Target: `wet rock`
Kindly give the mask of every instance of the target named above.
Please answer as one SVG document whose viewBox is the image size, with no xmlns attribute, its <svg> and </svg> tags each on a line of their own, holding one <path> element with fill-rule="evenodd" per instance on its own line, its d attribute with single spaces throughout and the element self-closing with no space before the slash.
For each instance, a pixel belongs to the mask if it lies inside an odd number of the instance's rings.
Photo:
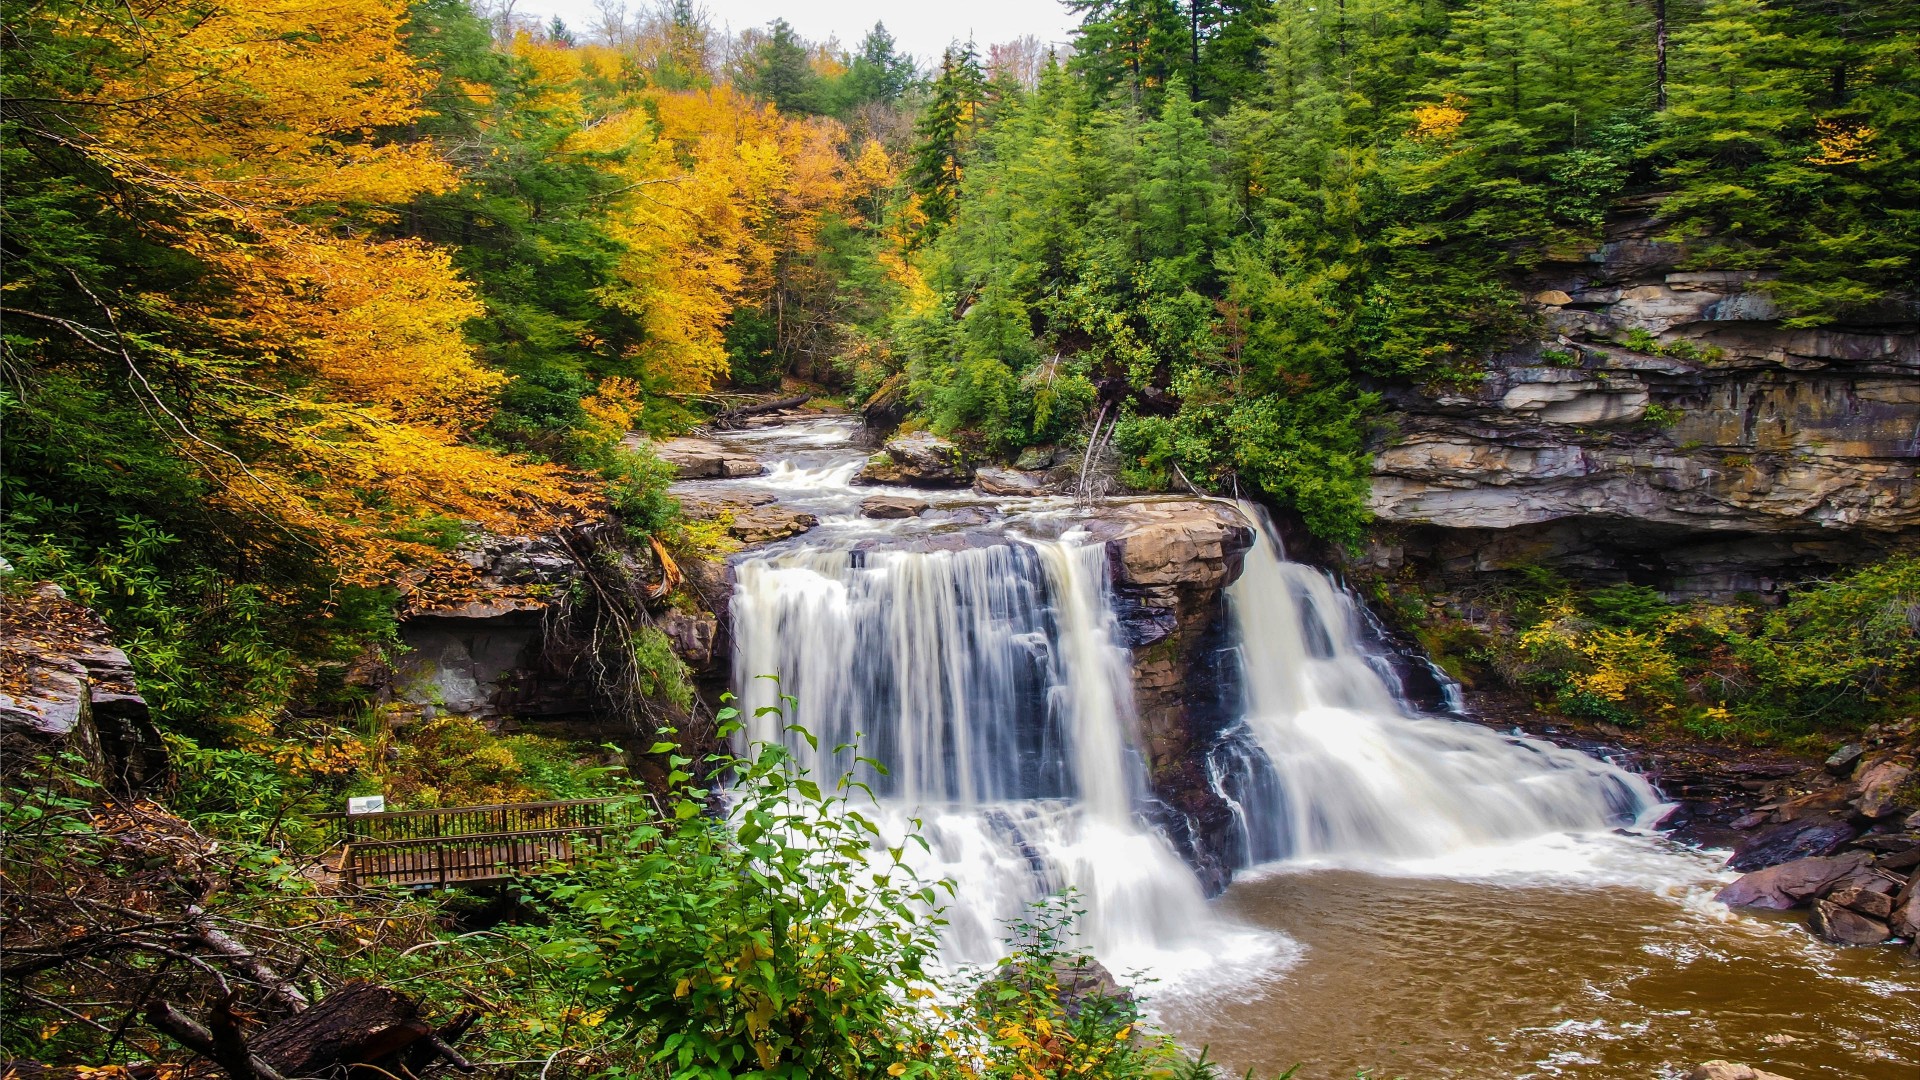
<svg viewBox="0 0 1920 1080">
<path fill-rule="evenodd" d="M 996 496 L 1034 496 L 1056 494 L 1061 490 L 1045 473 L 1002 468 L 983 468 L 976 471 L 974 478 L 974 488 L 984 494 Z"/>
<path fill-rule="evenodd" d="M 1893 907 L 1893 899 L 1891 886 L 1885 891 L 1876 891 L 1860 885 L 1850 885 L 1830 892 L 1824 899 L 1828 902 L 1843 907 L 1874 920 L 1885 922 L 1891 918 Z"/>
<path fill-rule="evenodd" d="M 769 543 L 799 535 L 817 526 L 820 520 L 814 515 L 775 503 L 744 507 L 734 511 L 727 531 L 745 544 Z"/>
<path fill-rule="evenodd" d="M 649 444 L 637 436 L 629 436 L 622 444 L 632 447 L 648 447 L 663 460 L 675 468 L 678 476 L 683 479 L 715 479 L 759 476 L 766 472 L 765 466 L 756 459 L 714 441 L 694 438 L 673 439 Z"/>
<path fill-rule="evenodd" d="M 1789 1080 L 1789 1078 L 1776 1074 L 1756 1069 L 1749 1065 L 1729 1062 L 1724 1060 L 1715 1060 L 1703 1063 L 1695 1068 L 1688 1076 L 1688 1080 Z"/>
<path fill-rule="evenodd" d="M 762 492 L 728 492 L 722 495 L 676 490 L 671 492 L 680 502 L 684 516 L 697 520 L 708 520 L 718 517 L 723 513 L 732 513 L 746 507 L 765 505 L 776 500 L 774 494 Z"/>
<path fill-rule="evenodd" d="M 1873 919 L 1827 900 L 1815 901 L 1809 923 L 1809 929 L 1817 936 L 1832 943 L 1842 945 L 1873 945 L 1886 941 L 1892 934 L 1886 923 Z"/>
<path fill-rule="evenodd" d="M 670 609 L 658 619 L 658 626 L 672 644 L 675 652 L 691 669 L 699 673 L 711 667 L 714 657 L 714 646 L 718 631 L 718 618 L 709 612 L 688 613 L 677 609 Z"/>
<path fill-rule="evenodd" d="M 1756 870 L 1807 857 L 1829 855 L 1839 850 L 1860 832 L 1848 822 L 1822 817 L 1808 817 L 1784 822 L 1764 830 L 1744 840 L 1736 846 L 1734 855 L 1726 862 L 1729 868 L 1745 872 Z"/>
<path fill-rule="evenodd" d="M 1850 790 L 1849 802 L 1861 816 L 1871 819 L 1886 818 L 1908 809 L 1902 797 L 1903 791 L 1914 775 L 1912 763 L 1896 759 L 1883 759 L 1867 765 L 1861 769 Z"/>
<path fill-rule="evenodd" d="M 877 430 L 890 430 L 898 426 L 907 416 L 909 405 L 907 398 L 909 379 L 905 372 L 899 372 L 886 379 L 863 404 L 861 410 L 863 419 L 868 427 Z"/>
<path fill-rule="evenodd" d="M 1920 873 L 1914 873 L 1895 895 L 1888 922 L 1891 931 L 1896 934 L 1915 939 L 1916 943 L 1920 943 Z"/>
<path fill-rule="evenodd" d="M 1763 811 L 1752 811 L 1742 815 L 1729 823 L 1728 828 L 1737 831 L 1746 831 L 1766 823 L 1770 818 L 1770 814 Z"/>
<path fill-rule="evenodd" d="M 888 440 L 881 452 L 873 456 L 855 479 L 859 483 L 893 484 L 935 487 L 960 487 L 971 483 L 974 474 L 972 466 L 962 451 L 952 442 L 927 432 L 918 432 Z"/>
<path fill-rule="evenodd" d="M 1849 744 L 1841 747 L 1825 760 L 1824 767 L 1830 775 L 1841 778 L 1849 776 L 1864 754 L 1863 748 L 1858 744 Z"/>
<path fill-rule="evenodd" d="M 1777 910 L 1789 910 L 1813 899 L 1835 883 L 1868 866 L 1872 857 L 1864 852 L 1850 852 L 1840 856 L 1804 858 L 1771 866 L 1748 873 L 1722 889 L 1715 898 L 1730 907 L 1756 907 Z"/>
<path fill-rule="evenodd" d="M 874 519 L 903 519 L 915 517 L 928 509 L 929 505 L 926 501 L 900 496 L 879 495 L 866 498 L 861 503 L 862 516 Z"/>
<path fill-rule="evenodd" d="M 1030 968 L 1010 967 L 988 982 L 987 992 L 995 983 L 1009 984 L 1030 992 L 1049 978 L 1054 985 L 1056 998 L 1069 1017 L 1077 1018 L 1089 1002 L 1103 999 L 1124 1005 L 1132 1003 L 1134 999 L 1130 990 L 1121 984 L 1103 964 L 1091 958 L 1073 959 L 1062 957 L 1056 959 L 1044 970 L 1035 965 Z"/>
<path fill-rule="evenodd" d="M 679 495 L 683 514 L 696 520 L 726 520 L 728 534 L 747 545 L 769 543 L 799 535 L 818 525 L 817 516 L 775 503 L 773 495 L 762 493 L 729 493 L 718 496 L 701 493 Z"/>
</svg>

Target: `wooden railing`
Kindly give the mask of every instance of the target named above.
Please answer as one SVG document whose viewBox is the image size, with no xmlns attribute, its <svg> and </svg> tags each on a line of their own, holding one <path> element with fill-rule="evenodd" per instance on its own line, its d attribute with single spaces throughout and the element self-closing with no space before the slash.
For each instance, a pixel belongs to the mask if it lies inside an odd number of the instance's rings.
<svg viewBox="0 0 1920 1080">
<path fill-rule="evenodd" d="M 609 841 L 647 816 L 633 799 L 609 798 L 325 816 L 330 838 L 343 845 L 339 868 L 343 885 L 445 886 L 493 881 L 513 876 L 562 868 L 606 847 Z"/>
</svg>

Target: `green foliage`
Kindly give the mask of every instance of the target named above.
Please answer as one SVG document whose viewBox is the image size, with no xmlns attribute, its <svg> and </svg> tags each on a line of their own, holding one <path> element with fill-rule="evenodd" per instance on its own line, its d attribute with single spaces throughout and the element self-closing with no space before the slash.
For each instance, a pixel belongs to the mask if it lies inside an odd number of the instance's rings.
<svg viewBox="0 0 1920 1080">
<path fill-rule="evenodd" d="M 924 995 L 937 926 L 935 886 L 916 879 L 901 848 L 879 849 L 880 829 L 859 810 L 872 794 L 849 776 L 825 791 L 779 745 L 757 745 L 750 759 L 718 754 L 705 764 L 732 790 L 725 819 L 707 815 L 710 792 L 691 785 L 690 760 L 665 740 L 655 750 L 668 754 L 677 791 L 666 822 L 634 832 L 626 849 L 577 873 L 549 893 L 555 916 L 568 930 L 542 951 L 572 964 L 618 1019 L 648 1031 L 655 1061 L 675 1078 L 878 1076 L 901 1058 L 895 1037 L 911 1025 L 915 998 Z M 720 713 L 723 738 L 739 728 L 732 708 Z"/>
<path fill-rule="evenodd" d="M 607 481 L 607 494 L 610 503 L 633 540 L 644 541 L 648 536 L 667 532 L 682 519 L 679 503 L 667 492 L 676 475 L 675 468 L 648 451 L 618 449 L 610 453 L 600 470 Z"/>
<path fill-rule="evenodd" d="M 738 80 L 742 89 L 774 105 L 783 112 L 797 114 L 826 112 L 825 89 L 817 73 L 813 70 L 805 43 L 785 19 L 775 18 L 741 64 Z"/>
<path fill-rule="evenodd" d="M 1905 554 L 1830 580 L 1806 583 L 1775 608 L 1704 603 L 1677 605 L 1647 587 L 1625 584 L 1583 591 L 1551 579 L 1512 594 L 1506 606 L 1518 633 L 1496 634 L 1491 651 L 1508 680 L 1533 688 L 1567 715 L 1622 724 L 1666 722 L 1705 736 L 1778 743 L 1855 733 L 1869 724 L 1901 715 L 1920 701 L 1920 628 L 1910 615 L 1920 598 L 1920 558 Z"/>
<path fill-rule="evenodd" d="M 633 662 L 641 693 L 648 698 L 666 701 L 684 711 L 693 705 L 693 691 L 686 666 L 677 653 L 670 638 L 655 626 L 643 626 L 635 632 L 632 642 Z"/>
</svg>

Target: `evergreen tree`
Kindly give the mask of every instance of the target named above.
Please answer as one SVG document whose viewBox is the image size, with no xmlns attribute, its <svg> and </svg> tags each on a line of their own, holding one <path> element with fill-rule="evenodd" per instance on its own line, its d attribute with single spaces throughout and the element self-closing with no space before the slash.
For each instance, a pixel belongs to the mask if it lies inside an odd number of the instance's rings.
<svg viewBox="0 0 1920 1080">
<path fill-rule="evenodd" d="M 1176 0 L 1068 0 L 1067 7 L 1082 18 L 1072 65 L 1087 76 L 1099 91 L 1120 91 L 1133 102 L 1151 104 L 1176 73 L 1185 71 L 1191 77 L 1196 59 L 1193 21 Z"/>
<path fill-rule="evenodd" d="M 912 84 L 916 74 L 912 58 L 898 53 L 892 36 L 882 23 L 876 23 L 863 39 L 840 81 L 839 112 L 873 103 L 890 104 L 898 101 Z"/>
<path fill-rule="evenodd" d="M 769 26 L 766 34 L 745 60 L 741 78 L 742 88 L 762 99 L 770 102 L 783 112 L 799 114 L 823 112 L 821 79 L 813 68 L 807 45 L 784 19 L 775 19 Z"/>
<path fill-rule="evenodd" d="M 985 95 L 985 80 L 972 42 L 947 48 L 929 101 L 916 130 L 917 140 L 911 177 L 929 237 L 952 221 L 965 162 Z"/>
</svg>

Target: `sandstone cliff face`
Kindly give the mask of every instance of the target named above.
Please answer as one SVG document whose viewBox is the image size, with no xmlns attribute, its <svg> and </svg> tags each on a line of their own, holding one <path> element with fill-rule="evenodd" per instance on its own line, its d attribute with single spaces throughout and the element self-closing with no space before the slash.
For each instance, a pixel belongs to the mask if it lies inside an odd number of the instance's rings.
<svg viewBox="0 0 1920 1080">
<path fill-rule="evenodd" d="M 1770 590 L 1775 580 L 1871 556 L 1920 526 L 1920 336 L 1911 322 L 1796 330 L 1783 326 L 1759 272 L 1685 272 L 1674 267 L 1685 250 L 1654 239 L 1660 223 L 1645 215 L 1620 223 L 1584 262 L 1549 265 L 1532 294 L 1549 337 L 1491 360 L 1477 389 L 1451 393 L 1389 392 L 1393 432 L 1376 449 L 1372 507 L 1380 521 L 1396 527 L 1370 557 L 1382 569 L 1412 556 L 1460 573 L 1540 561 L 1577 571 L 1648 578 L 1678 595 Z"/>
</svg>

